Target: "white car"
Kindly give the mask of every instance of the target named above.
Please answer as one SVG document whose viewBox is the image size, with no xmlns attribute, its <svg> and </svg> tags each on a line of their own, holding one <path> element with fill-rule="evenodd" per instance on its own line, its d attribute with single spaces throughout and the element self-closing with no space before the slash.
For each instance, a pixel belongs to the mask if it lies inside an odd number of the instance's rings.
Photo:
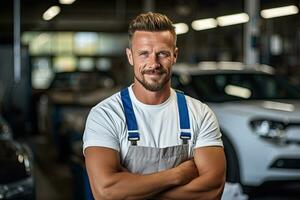
<svg viewBox="0 0 300 200">
<path fill-rule="evenodd" d="M 283 181 L 300 181 L 300 91 L 295 88 L 282 78 L 275 76 L 273 68 L 265 65 L 260 65 L 246 66 L 241 63 L 225 62 L 204 62 L 197 65 L 181 64 L 174 66 L 172 81 L 172 86 L 208 104 L 217 116 L 223 137 L 223 141 L 227 160 L 227 181 L 232 182 L 239 182 L 245 186 L 259 186 L 265 183 Z"/>
</svg>

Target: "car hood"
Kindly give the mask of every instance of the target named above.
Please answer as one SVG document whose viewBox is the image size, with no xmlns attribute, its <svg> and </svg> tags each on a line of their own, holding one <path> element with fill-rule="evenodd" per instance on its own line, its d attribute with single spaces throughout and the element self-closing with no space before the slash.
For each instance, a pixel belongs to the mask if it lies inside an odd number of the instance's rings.
<svg viewBox="0 0 300 200">
<path fill-rule="evenodd" d="M 31 175 L 29 159 L 29 155 L 23 150 L 21 145 L 11 140 L 0 140 L 0 149 L 1 147 L 0 154 L 0 185 L 9 183 L 21 180 L 30 176 Z"/>
<path fill-rule="evenodd" d="M 214 110 L 221 110 L 216 112 L 222 112 L 234 114 L 235 113 L 240 115 L 261 116 L 266 116 L 270 117 L 283 119 L 288 120 L 295 120 L 300 122 L 300 100 L 247 100 L 244 101 L 227 102 L 219 104 L 210 104 Z"/>
<path fill-rule="evenodd" d="M 86 106 L 92 106 L 96 104 L 106 98 L 112 95 L 121 89 L 121 87 L 117 86 L 113 88 L 103 88 L 97 89 L 90 91 L 83 91 L 63 90 L 57 90 L 53 89 L 48 91 L 47 93 L 49 96 L 51 101 L 56 104 L 67 105 L 74 105 L 79 106 L 77 105 Z"/>
</svg>

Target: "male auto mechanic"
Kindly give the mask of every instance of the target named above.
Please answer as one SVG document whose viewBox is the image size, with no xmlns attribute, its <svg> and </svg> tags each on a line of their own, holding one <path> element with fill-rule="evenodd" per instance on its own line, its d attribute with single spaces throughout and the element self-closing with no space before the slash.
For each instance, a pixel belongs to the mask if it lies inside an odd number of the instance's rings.
<svg viewBox="0 0 300 200">
<path fill-rule="evenodd" d="M 134 81 L 132 85 L 104 100 L 92 108 L 87 119 L 83 140 L 84 151 L 86 166 L 93 195 L 95 199 L 111 199 L 115 200 L 132 199 L 174 199 L 186 200 L 190 199 L 207 200 L 215 200 L 221 198 L 225 180 L 226 163 L 218 123 L 214 114 L 207 106 L 199 101 L 171 88 L 170 82 L 172 67 L 175 63 L 178 55 L 178 49 L 176 45 L 176 35 L 173 24 L 165 15 L 149 12 L 138 16 L 129 24 L 129 46 L 126 50 L 127 57 L 134 70 Z"/>
</svg>

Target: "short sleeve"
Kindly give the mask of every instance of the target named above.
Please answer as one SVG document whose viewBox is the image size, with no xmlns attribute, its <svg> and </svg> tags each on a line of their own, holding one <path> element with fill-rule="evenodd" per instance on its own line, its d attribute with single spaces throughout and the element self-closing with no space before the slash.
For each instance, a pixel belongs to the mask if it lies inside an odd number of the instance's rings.
<svg viewBox="0 0 300 200">
<path fill-rule="evenodd" d="M 223 146 L 223 144 L 221 138 L 221 134 L 218 122 L 216 117 L 212 110 L 205 104 L 202 104 L 201 112 L 199 113 L 202 113 L 197 116 L 199 117 L 197 120 L 199 124 L 198 125 L 198 131 L 196 139 L 194 148 L 209 146 Z"/>
<path fill-rule="evenodd" d="M 108 111 L 103 108 L 99 107 L 95 107 L 93 108 L 92 108 L 87 118 L 86 124 L 83 137 L 83 153 L 86 148 L 91 146 L 104 147 L 110 148 L 115 150 L 120 151 L 120 148 L 116 127 L 113 123 L 113 120 L 111 120 L 111 117 Z"/>
</svg>

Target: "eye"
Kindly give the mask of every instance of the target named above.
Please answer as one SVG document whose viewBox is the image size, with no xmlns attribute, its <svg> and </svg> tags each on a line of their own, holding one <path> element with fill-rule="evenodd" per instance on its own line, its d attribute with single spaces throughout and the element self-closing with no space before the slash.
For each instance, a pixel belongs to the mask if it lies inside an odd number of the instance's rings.
<svg viewBox="0 0 300 200">
<path fill-rule="evenodd" d="M 170 53 L 165 51 L 160 52 L 158 53 L 158 57 L 163 58 L 169 57 L 170 55 Z"/>
<path fill-rule="evenodd" d="M 143 52 L 139 52 L 138 55 L 140 56 L 147 57 L 149 53 L 146 51 L 141 51 Z"/>
</svg>

